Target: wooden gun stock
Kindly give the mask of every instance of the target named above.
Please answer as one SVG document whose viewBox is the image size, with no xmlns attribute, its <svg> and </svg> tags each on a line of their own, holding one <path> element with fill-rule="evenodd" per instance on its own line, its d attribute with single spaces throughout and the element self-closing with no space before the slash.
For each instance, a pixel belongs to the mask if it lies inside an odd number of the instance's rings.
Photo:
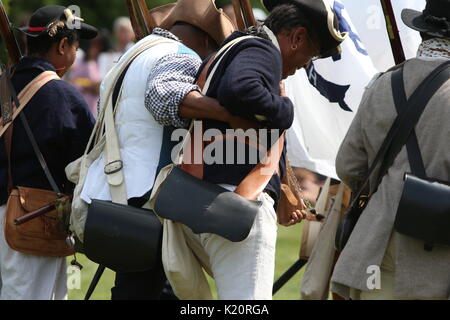
<svg viewBox="0 0 450 320">
<path fill-rule="evenodd" d="M 136 40 L 138 41 L 151 34 L 153 29 L 157 27 L 155 22 L 149 11 L 145 0 L 127 0 L 127 4 L 133 28 L 136 36 Z"/>
<path fill-rule="evenodd" d="M 50 204 L 40 209 L 23 216 L 19 218 L 14 220 L 14 224 L 18 226 L 22 225 L 28 222 L 46 214 L 55 210 L 56 209 L 55 204 Z"/>
<path fill-rule="evenodd" d="M 256 26 L 257 24 L 256 20 L 253 13 L 253 8 L 251 4 L 250 0 L 232 0 L 233 7 L 235 12 L 238 26 L 239 30 L 243 31 L 244 30 L 252 26 Z"/>
<path fill-rule="evenodd" d="M 3 40 L 6 47 L 11 64 L 15 64 L 19 61 L 22 56 L 19 46 L 14 35 L 13 29 L 8 17 L 4 6 L 2 1 L 0 1 L 0 34 Z"/>
</svg>

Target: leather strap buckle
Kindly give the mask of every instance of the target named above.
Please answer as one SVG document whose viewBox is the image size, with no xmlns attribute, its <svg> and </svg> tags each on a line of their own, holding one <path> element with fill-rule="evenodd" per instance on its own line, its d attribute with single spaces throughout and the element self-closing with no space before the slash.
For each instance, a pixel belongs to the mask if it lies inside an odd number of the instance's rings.
<svg viewBox="0 0 450 320">
<path fill-rule="evenodd" d="M 123 161 L 119 160 L 106 164 L 104 172 L 107 175 L 111 175 L 121 171 L 123 168 Z"/>
</svg>

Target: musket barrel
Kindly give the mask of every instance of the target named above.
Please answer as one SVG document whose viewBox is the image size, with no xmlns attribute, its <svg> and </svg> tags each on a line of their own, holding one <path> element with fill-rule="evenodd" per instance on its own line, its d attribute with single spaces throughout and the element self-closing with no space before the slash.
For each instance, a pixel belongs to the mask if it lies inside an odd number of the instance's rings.
<svg viewBox="0 0 450 320">
<path fill-rule="evenodd" d="M 405 61 L 406 59 L 405 55 L 400 36 L 399 30 L 397 25 L 393 8 L 390 0 L 381 0 L 381 3 L 385 17 L 387 29 L 389 36 L 392 50 L 394 58 L 396 64 L 399 64 Z"/>
</svg>

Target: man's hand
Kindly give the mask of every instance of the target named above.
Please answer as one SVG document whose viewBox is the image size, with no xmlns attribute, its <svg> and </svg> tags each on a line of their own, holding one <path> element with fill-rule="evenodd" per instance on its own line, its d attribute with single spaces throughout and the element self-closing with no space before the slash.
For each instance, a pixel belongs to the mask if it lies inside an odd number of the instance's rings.
<svg viewBox="0 0 450 320">
<path fill-rule="evenodd" d="M 317 214 L 315 210 L 311 210 L 310 212 L 307 211 L 307 207 L 304 201 L 302 199 L 301 202 L 301 208 L 289 214 L 289 216 L 282 216 L 278 215 L 278 223 L 283 226 L 286 227 L 290 227 L 302 222 L 304 220 L 319 222 L 323 222 L 323 216 Z"/>
<path fill-rule="evenodd" d="M 309 213 L 303 210 L 296 210 L 295 212 L 291 213 L 290 217 L 291 218 L 285 221 L 279 221 L 279 224 L 285 227 L 290 227 L 302 222 L 304 220 L 315 222 L 324 222 L 323 219 L 319 219 L 319 215 L 315 215 L 311 213 Z"/>
</svg>

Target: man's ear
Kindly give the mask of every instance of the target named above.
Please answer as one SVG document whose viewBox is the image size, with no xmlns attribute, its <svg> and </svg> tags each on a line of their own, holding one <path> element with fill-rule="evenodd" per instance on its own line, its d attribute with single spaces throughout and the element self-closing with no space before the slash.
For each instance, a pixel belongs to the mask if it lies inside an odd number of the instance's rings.
<svg viewBox="0 0 450 320">
<path fill-rule="evenodd" d="M 62 39 L 61 39 L 59 43 L 57 48 L 60 55 L 64 55 L 66 49 L 69 44 L 68 42 L 68 38 L 66 37 Z"/>
<path fill-rule="evenodd" d="M 307 43 L 307 32 L 306 28 L 302 27 L 298 27 L 298 28 L 293 29 L 291 33 L 291 40 L 292 46 L 301 47 L 306 41 Z"/>
</svg>

